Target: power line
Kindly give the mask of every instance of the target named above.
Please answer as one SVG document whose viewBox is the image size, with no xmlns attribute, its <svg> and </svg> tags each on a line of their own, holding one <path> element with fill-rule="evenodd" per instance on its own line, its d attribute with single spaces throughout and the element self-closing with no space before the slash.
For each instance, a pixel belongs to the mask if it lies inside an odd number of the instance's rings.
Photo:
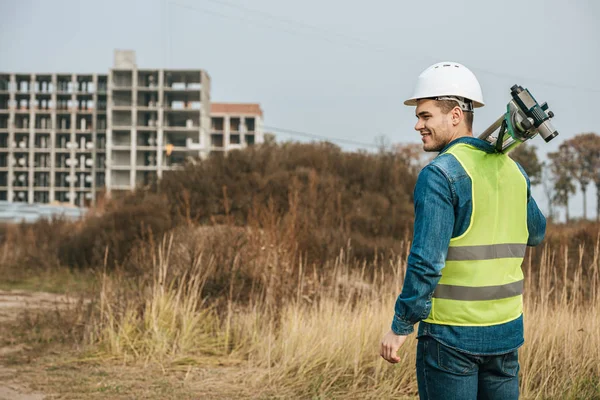
<svg viewBox="0 0 600 400">
<path fill-rule="evenodd" d="M 250 18 L 235 15 L 225 14 L 209 9 L 199 7 L 168 0 L 169 4 L 199 12 L 215 16 L 226 19 L 244 21 L 260 27 L 267 27 L 275 30 L 279 30 L 297 36 L 312 36 L 313 38 L 319 38 L 320 40 L 324 40 L 333 44 L 339 44 L 327 37 L 309 32 L 303 32 L 298 30 L 294 30 L 287 27 L 277 26 L 262 22 L 258 22 Z M 349 43 L 341 43 L 348 47 L 352 47 Z"/>
<path fill-rule="evenodd" d="M 368 143 L 341 138 L 338 138 L 321 135 L 306 132 L 271 126 L 263 126 L 263 128 L 270 130 L 276 133 L 284 134 L 313 139 L 317 140 L 321 140 L 345 144 L 375 148 L 379 148 L 379 146 L 373 143 Z M 246 18 L 234 17 L 211 10 L 172 1 L 169 0 L 168 2 L 177 6 L 189 9 L 196 11 L 203 12 L 216 16 L 224 18 L 245 20 L 251 23 L 255 22 Z M 285 29 L 281 29 L 289 33 L 297 34 L 298 32 Z M 225 2 L 220 2 L 216 0 L 207 0 L 211 1 L 225 4 Z M 252 11 L 243 7 L 236 7 L 248 11 Z M 268 26 L 279 30 L 280 28 L 269 25 Z M 264 14 L 276 19 L 276 17 L 265 13 Z M 311 25 L 303 24 L 309 27 L 313 27 Z M 228 4 L 233 7 L 235 7 L 235 5 Z M 288 20 L 286 22 L 292 22 L 294 21 Z"/>
<path fill-rule="evenodd" d="M 314 139 L 347 144 L 359 146 L 364 146 L 374 148 L 379 148 L 378 144 L 361 142 L 348 139 L 331 137 L 316 134 L 300 131 L 264 125 L 263 128 L 272 131 L 276 133 L 280 133 L 303 137 Z"/>
<path fill-rule="evenodd" d="M 272 14 L 261 10 L 253 9 L 226 1 L 220 0 L 206 0 L 206 1 L 227 6 L 228 7 L 235 8 L 247 12 L 262 16 L 275 21 L 288 24 L 292 24 L 313 30 L 315 30 L 344 39 L 349 40 L 360 45 L 372 48 L 372 44 L 365 41 L 364 39 L 340 33 L 318 26 Z"/>
<path fill-rule="evenodd" d="M 269 28 L 283 31 L 292 34 L 302 36 L 307 36 L 327 41 L 333 44 L 342 44 L 348 47 L 358 47 L 376 52 L 395 53 L 403 50 L 399 48 L 381 47 L 376 47 L 362 39 L 346 35 L 313 25 L 268 13 L 264 11 L 250 8 L 238 5 L 222 0 L 206 0 L 206 1 L 237 9 L 269 19 L 310 29 L 315 30 L 347 40 L 352 42 L 337 42 L 324 35 L 306 31 L 290 30 L 289 27 L 276 26 L 262 22 L 258 22 L 250 18 L 221 13 L 208 9 L 168 0 L 170 4 L 227 19 L 235 19 L 245 21 L 258 26 L 265 26 Z M 571 85 L 546 81 L 536 78 L 528 78 L 499 72 L 481 68 L 471 65 L 470 68 L 491 75 L 503 78 L 508 78 L 519 81 L 536 82 L 545 86 L 563 89 L 568 89 L 592 93 L 600 93 L 600 89 L 594 88 L 587 88 Z M 421 55 L 421 58 L 430 61 L 437 60 L 427 55 Z"/>
<path fill-rule="evenodd" d="M 518 81 L 524 80 L 527 81 L 535 82 L 544 86 L 575 90 L 593 93 L 600 93 L 600 89 L 592 88 L 585 88 L 572 85 L 568 85 L 564 84 L 545 81 L 537 78 L 527 78 L 509 74 L 495 72 L 480 68 L 479 67 L 471 66 L 470 68 L 477 71 L 481 72 L 485 74 L 496 76 L 502 78 L 509 78 Z M 523 85 L 530 86 L 525 84 Z"/>
</svg>

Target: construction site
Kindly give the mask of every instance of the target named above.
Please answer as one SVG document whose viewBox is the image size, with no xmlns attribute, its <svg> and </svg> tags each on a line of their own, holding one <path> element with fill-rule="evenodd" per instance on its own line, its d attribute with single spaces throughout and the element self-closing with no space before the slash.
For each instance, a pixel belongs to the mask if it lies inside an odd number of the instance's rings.
<svg viewBox="0 0 600 400">
<path fill-rule="evenodd" d="M 101 195 L 116 196 L 161 178 L 164 172 L 181 167 L 187 160 L 206 157 L 210 152 L 225 152 L 263 142 L 263 111 L 258 103 L 211 103 L 211 78 L 203 69 L 138 69 L 133 51 L 115 50 L 113 68 L 105 74 L 45 73 L 0 73 L 0 201 L 30 203 L 57 203 L 85 207 L 94 205 Z"/>
</svg>

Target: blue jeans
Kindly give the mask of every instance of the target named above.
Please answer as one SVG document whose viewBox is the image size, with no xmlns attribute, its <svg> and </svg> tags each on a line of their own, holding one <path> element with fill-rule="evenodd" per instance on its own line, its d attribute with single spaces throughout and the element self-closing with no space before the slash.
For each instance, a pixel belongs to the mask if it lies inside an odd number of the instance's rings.
<svg viewBox="0 0 600 400">
<path fill-rule="evenodd" d="M 518 399 L 519 393 L 518 370 L 519 372 L 518 350 L 504 354 L 487 356 L 467 354 L 446 346 L 426 335 L 418 339 L 416 366 L 419 395 L 421 400 L 433 400 L 442 399 L 447 400 L 494 399 L 505 400 Z"/>
</svg>

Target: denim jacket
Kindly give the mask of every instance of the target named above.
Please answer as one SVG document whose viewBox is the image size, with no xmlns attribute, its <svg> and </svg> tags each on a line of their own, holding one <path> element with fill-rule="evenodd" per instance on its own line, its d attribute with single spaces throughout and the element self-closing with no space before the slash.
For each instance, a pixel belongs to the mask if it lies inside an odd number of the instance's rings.
<svg viewBox="0 0 600 400">
<path fill-rule="evenodd" d="M 420 321 L 418 336 L 430 336 L 445 345 L 471 354 L 482 355 L 500 354 L 512 351 L 523 344 L 523 315 L 515 320 L 499 325 L 479 327 L 431 324 L 421 321 L 428 317 L 431 307 L 431 298 L 441 275 L 451 238 L 459 236 L 468 228 L 472 211 L 472 200 L 471 179 L 456 158 L 445 152 L 452 146 L 459 143 L 466 143 L 491 154 L 496 150 L 488 142 L 472 137 L 462 137 L 453 141 L 444 148 L 437 157 L 420 172 L 414 192 L 415 219 L 413 241 L 408 260 L 408 265 L 402 292 L 397 298 L 392 326 L 392 331 L 400 335 L 406 335 L 413 332 L 413 325 Z M 524 170 L 519 166 L 527 182 L 527 223 L 529 234 L 527 246 L 535 246 L 541 243 L 545 235 L 546 221 L 530 192 L 530 182 Z"/>
</svg>

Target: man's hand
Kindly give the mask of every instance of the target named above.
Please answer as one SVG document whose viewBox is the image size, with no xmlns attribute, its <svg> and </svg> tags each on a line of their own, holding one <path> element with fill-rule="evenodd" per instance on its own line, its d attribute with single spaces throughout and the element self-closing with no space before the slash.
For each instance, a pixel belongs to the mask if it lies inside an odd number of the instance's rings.
<svg viewBox="0 0 600 400">
<path fill-rule="evenodd" d="M 401 360 L 397 355 L 399 348 L 403 345 L 406 340 L 408 336 L 398 335 L 390 330 L 383 338 L 381 343 L 381 347 L 380 354 L 385 360 L 391 363 L 397 363 Z"/>
</svg>

